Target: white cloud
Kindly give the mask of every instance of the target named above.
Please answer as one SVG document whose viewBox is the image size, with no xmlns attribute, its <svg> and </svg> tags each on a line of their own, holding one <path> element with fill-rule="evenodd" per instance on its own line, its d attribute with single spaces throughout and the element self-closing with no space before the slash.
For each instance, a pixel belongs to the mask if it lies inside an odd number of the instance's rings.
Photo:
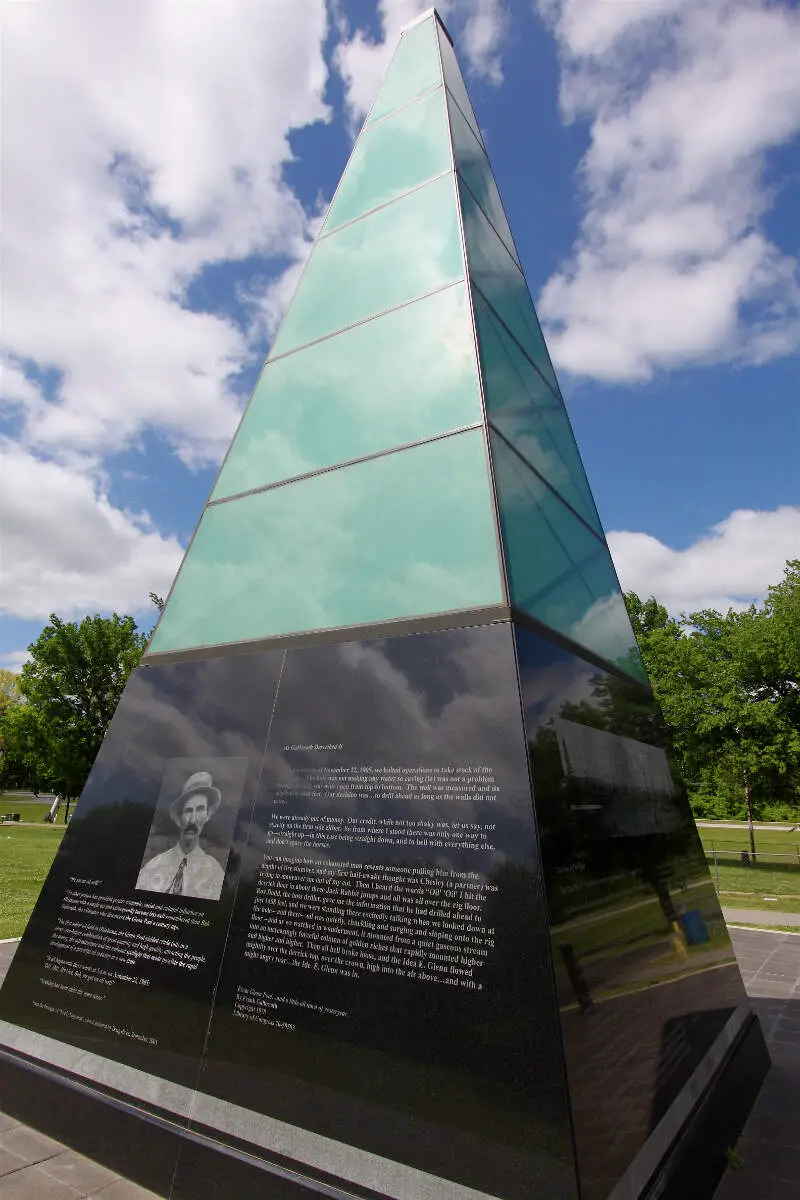
<svg viewBox="0 0 800 1200">
<path fill-rule="evenodd" d="M 95 469 L 42 461 L 10 443 L 0 444 L 0 580 L 0 615 L 29 619 L 45 619 L 53 610 L 66 617 L 96 611 L 140 612 L 149 610 L 148 592 L 167 593 L 184 551 L 175 537 L 164 537 L 156 530 L 146 512 L 121 511 L 110 503 Z"/>
<path fill-rule="evenodd" d="M 345 83 L 348 106 L 354 118 L 363 118 L 373 101 L 387 68 L 403 27 L 431 7 L 429 0 L 379 0 L 377 7 L 381 24 L 381 40 L 375 43 L 359 28 L 351 36 L 342 22 L 342 39 L 336 53 L 336 63 Z M 454 39 L 457 52 L 463 55 L 471 73 L 496 85 L 502 82 L 502 48 L 507 23 L 502 0 L 440 0 L 436 7 Z"/>
<path fill-rule="evenodd" d="M 643 598 L 653 595 L 673 613 L 697 611 L 708 606 L 724 612 L 731 608 L 743 609 L 753 602 L 763 600 L 769 585 L 780 581 L 786 560 L 800 557 L 800 507 L 785 506 L 772 511 L 736 510 L 686 549 L 674 550 L 648 534 L 616 530 L 608 534 L 609 545 L 624 590 L 634 590 Z"/>
<path fill-rule="evenodd" d="M 2 653 L 0 651 L 0 668 L 4 668 L 13 672 L 19 673 L 23 665 L 30 660 L 31 656 L 28 650 L 19 650 Z"/>
<path fill-rule="evenodd" d="M 223 313 L 197 313 L 185 308 L 190 282 L 207 266 L 261 255 L 265 267 L 303 252 L 314 226 L 282 176 L 292 156 L 289 131 L 329 117 L 321 96 L 328 76 L 322 52 L 327 26 L 325 0 L 271 0 L 267 5 L 223 0 L 198 4 L 143 0 L 58 4 L 1 2 L 3 43 L 3 317 L 0 353 L 0 412 L 8 417 L 16 439 L 3 441 L 0 474 L 0 612 L 31 619 L 99 610 L 148 611 L 147 591 L 166 592 L 182 555 L 177 539 L 160 535 L 145 512 L 121 511 L 110 503 L 103 465 L 110 454 L 139 445 L 145 433 L 167 444 L 189 467 L 218 460 L 234 431 L 241 403 L 234 376 L 262 356 L 268 330 L 262 321 L 244 331 Z"/>
<path fill-rule="evenodd" d="M 460 41 L 469 69 L 477 76 L 486 78 L 491 84 L 498 86 L 503 82 L 502 61 L 502 49 L 507 27 L 507 23 L 501 0 L 473 0 L 470 13 L 463 29 Z"/>
<path fill-rule="evenodd" d="M 50 455 L 69 445 L 85 453 L 118 450 L 148 428 L 164 435 L 186 462 L 216 459 L 231 436 L 240 403 L 230 380 L 253 353 L 245 335 L 225 316 L 191 312 L 182 306 L 190 280 L 206 265 L 250 256 L 291 254 L 307 230 L 307 216 L 281 176 L 291 154 L 288 131 L 328 116 L 321 97 L 327 74 L 321 48 L 326 29 L 325 0 L 271 0 L 270 4 L 123 2 L 101 5 L 74 0 L 71 4 L 4 3 L 4 179 L 4 343 L 17 364 L 24 359 L 62 373 L 54 401 L 43 405 L 6 370 L 4 382 L 24 414 L 24 443 Z"/>
<path fill-rule="evenodd" d="M 590 124 L 590 145 L 581 165 L 587 206 L 573 255 L 545 285 L 538 305 L 555 359 L 567 370 L 609 380 L 644 380 L 661 368 L 726 359 L 758 362 L 800 349 L 800 291 L 797 262 L 768 239 L 763 223 L 776 194 L 766 185 L 766 153 L 800 134 L 800 13 L 792 7 L 746 0 L 658 0 L 628 4 L 594 0 L 539 0 L 539 8 L 556 33 L 562 68 L 561 104 L 567 119 L 586 118 Z"/>
<path fill-rule="evenodd" d="M 44 399 L 40 388 L 25 375 L 24 365 L 17 361 L 9 354 L 0 353 L 0 410 L 21 407 L 35 408 L 43 405 Z"/>
</svg>

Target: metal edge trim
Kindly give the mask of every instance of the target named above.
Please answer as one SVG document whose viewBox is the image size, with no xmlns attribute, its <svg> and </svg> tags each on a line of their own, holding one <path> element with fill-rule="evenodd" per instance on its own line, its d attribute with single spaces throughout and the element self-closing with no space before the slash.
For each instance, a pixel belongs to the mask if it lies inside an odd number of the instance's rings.
<svg viewBox="0 0 800 1200">
<path fill-rule="evenodd" d="M 372 640 L 476 626 L 510 620 L 512 615 L 510 607 L 503 603 L 469 609 L 445 611 L 437 614 L 426 614 L 416 617 L 394 618 L 383 621 L 311 631 L 290 633 L 261 638 L 191 647 L 184 649 L 153 652 L 143 657 L 139 665 L 145 667 L 192 661 L 215 657 L 252 654 L 270 650 L 308 647 L 346 641 Z"/>
<path fill-rule="evenodd" d="M 449 98 L 455 108 L 464 121 L 470 135 L 475 141 L 486 162 L 487 169 L 495 185 L 502 212 L 505 218 L 511 241 L 510 249 L 504 239 L 471 188 L 456 164 L 456 169 L 460 178 L 491 227 L 506 247 L 511 250 L 512 255 L 517 265 L 521 267 L 519 254 L 493 169 L 486 148 L 476 135 L 474 130 L 464 114 L 462 109 L 457 100 L 449 88 L 445 85 L 446 98 Z"/>
<path fill-rule="evenodd" d="M 607 540 L 602 532 L 591 526 L 588 522 L 560 492 L 533 465 L 516 445 L 497 427 L 493 421 L 489 419 L 489 424 L 493 433 L 510 449 L 541 482 L 588 531 L 608 550 Z"/>
<path fill-rule="evenodd" d="M 446 104 L 447 127 L 454 182 L 454 194 L 462 256 L 465 271 L 468 313 L 472 337 L 474 360 L 481 407 L 485 462 L 488 476 L 498 567 L 505 604 L 510 606 L 510 588 L 507 571 L 505 549 L 500 518 L 498 491 L 495 476 L 488 429 L 488 417 L 484 385 L 482 364 L 472 295 L 468 252 L 459 190 L 456 158 L 449 110 Z M 441 46 L 437 37 L 437 50 L 442 78 L 444 82 L 444 66 L 441 54 Z"/>
</svg>

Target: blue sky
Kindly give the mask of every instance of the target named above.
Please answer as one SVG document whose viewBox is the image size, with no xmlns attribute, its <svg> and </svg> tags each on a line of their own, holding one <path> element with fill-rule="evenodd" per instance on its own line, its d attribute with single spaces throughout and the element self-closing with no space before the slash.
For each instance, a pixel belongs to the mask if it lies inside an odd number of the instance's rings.
<svg viewBox="0 0 800 1200">
<path fill-rule="evenodd" d="M 148 590 L 166 593 L 350 149 L 402 25 L 428 6 L 415 0 L 307 0 L 81 3 L 57 6 L 4 1 L 4 273 L 0 411 L 0 664 L 16 666 L 52 610 L 70 618 L 97 611 L 132 612 L 145 630 L 153 623 Z M 638 5 L 599 0 L 452 0 L 440 6 L 456 45 L 534 299 L 537 303 L 623 586 L 656 595 L 676 611 L 757 601 L 800 549 L 798 373 L 800 342 L 800 16 L 796 5 L 735 0 L 653 0 Z"/>
</svg>

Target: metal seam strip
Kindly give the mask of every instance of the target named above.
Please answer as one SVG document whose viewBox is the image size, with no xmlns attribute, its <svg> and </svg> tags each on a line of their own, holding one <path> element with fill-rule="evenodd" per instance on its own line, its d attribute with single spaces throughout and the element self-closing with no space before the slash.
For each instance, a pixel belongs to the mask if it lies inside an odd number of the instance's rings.
<svg viewBox="0 0 800 1200">
<path fill-rule="evenodd" d="M 216 507 L 249 496 L 276 489 L 376 459 L 412 449 L 477 429 L 482 428 L 482 422 L 478 421 L 420 439 L 325 466 L 299 475 L 293 476 L 209 501 L 207 508 Z"/>
<path fill-rule="evenodd" d="M 317 245 L 324 241 L 370 217 L 380 211 L 401 200 L 405 199 L 437 181 L 450 173 L 451 168 L 448 168 L 417 184 L 403 192 L 348 220 L 326 232 L 321 232 L 317 240 Z"/>
<path fill-rule="evenodd" d="M 371 314 L 356 321 L 349 325 L 343 326 L 275 356 L 269 357 L 265 363 L 265 367 L 315 345 L 388 314 L 454 286 L 464 280 L 463 275 L 426 292 Z"/>
</svg>

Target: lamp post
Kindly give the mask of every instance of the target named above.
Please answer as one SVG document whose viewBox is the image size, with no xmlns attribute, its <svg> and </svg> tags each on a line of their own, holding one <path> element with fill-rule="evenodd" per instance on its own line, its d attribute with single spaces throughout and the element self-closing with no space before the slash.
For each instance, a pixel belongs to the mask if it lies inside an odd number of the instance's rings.
<svg viewBox="0 0 800 1200">
<path fill-rule="evenodd" d="M 751 793 L 748 773 L 745 767 L 743 771 L 745 786 L 745 795 L 748 820 L 751 851 L 752 862 L 756 863 L 756 853 L 753 821 L 751 801 Z"/>
</svg>

